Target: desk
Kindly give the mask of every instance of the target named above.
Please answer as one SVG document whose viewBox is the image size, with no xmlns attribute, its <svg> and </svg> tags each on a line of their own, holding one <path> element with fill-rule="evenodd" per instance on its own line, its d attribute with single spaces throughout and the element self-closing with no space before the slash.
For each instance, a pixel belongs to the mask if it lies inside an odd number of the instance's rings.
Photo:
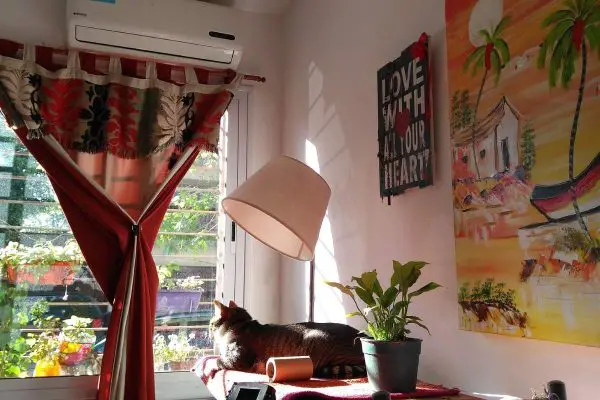
<svg viewBox="0 0 600 400">
<path fill-rule="evenodd" d="M 316 393 L 324 399 L 362 400 L 369 399 L 372 391 L 366 379 L 340 380 L 327 380 L 313 379 L 309 381 L 284 384 L 280 383 L 270 384 L 275 390 L 277 400 L 293 400 L 298 393 Z M 227 394 L 235 383 L 245 382 L 269 383 L 265 375 L 226 370 L 218 371 L 212 378 L 209 373 L 214 367 L 217 358 L 209 357 L 199 361 L 194 368 L 195 374 L 202 379 L 213 396 L 218 400 L 225 400 Z M 443 390 L 439 396 L 426 398 L 432 400 L 479 400 L 474 397 L 462 394 L 450 395 L 443 392 L 451 393 L 448 388 L 422 383 L 420 387 L 430 392 Z M 414 398 L 397 395 L 392 395 L 392 399 L 399 399 L 414 400 Z"/>
</svg>

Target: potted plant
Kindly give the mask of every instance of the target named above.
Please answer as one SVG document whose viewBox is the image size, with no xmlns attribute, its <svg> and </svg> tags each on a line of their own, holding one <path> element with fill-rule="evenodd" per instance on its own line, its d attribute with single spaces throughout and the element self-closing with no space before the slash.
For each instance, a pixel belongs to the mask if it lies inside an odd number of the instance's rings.
<svg viewBox="0 0 600 400">
<path fill-rule="evenodd" d="M 167 343 L 164 335 L 160 334 L 156 334 L 153 340 L 153 348 L 154 368 L 155 372 L 165 371 L 165 366 L 169 360 L 169 353 Z"/>
<path fill-rule="evenodd" d="M 54 246 L 51 242 L 40 243 L 30 247 L 12 241 L 5 247 L 0 250 L 0 262 L 3 278 L 12 283 L 21 283 L 54 285 L 71 284 L 77 268 L 85 262 L 78 245 L 74 240 L 70 240 L 63 246 Z"/>
<path fill-rule="evenodd" d="M 34 377 L 39 377 L 60 376 L 61 370 L 58 358 L 59 339 L 54 332 L 50 330 L 47 330 L 37 335 L 30 334 L 27 340 L 27 342 L 30 347 L 30 351 L 29 355 L 32 361 L 35 362 Z"/>
<path fill-rule="evenodd" d="M 178 334 L 173 334 L 168 336 L 167 352 L 166 353 L 169 360 L 169 366 L 172 371 L 182 371 L 191 369 L 199 354 L 199 349 L 194 346 L 189 342 L 195 338 L 195 333 L 185 334 L 187 333 L 182 331 Z"/>
<path fill-rule="evenodd" d="M 59 360 L 62 365 L 77 365 L 82 363 L 90 352 L 96 340 L 96 336 L 94 332 L 90 327 L 92 319 L 74 316 L 63 321 L 63 327 L 59 337 L 60 342 L 59 349 Z"/>
<path fill-rule="evenodd" d="M 366 331 L 368 338 L 360 337 L 366 365 L 369 382 L 377 390 L 382 390 L 394 393 L 415 391 L 416 386 L 421 343 L 420 339 L 410 337 L 409 325 L 416 325 L 428 331 L 419 317 L 408 314 L 408 308 L 413 298 L 421 294 L 441 287 L 437 283 L 431 282 L 417 290 L 409 291 L 420 276 L 422 268 L 428 263 L 417 261 L 411 261 L 404 264 L 393 260 L 393 272 L 389 287 L 384 290 L 378 280 L 377 271 L 364 272 L 360 277 L 351 278 L 357 284 L 353 286 L 327 281 L 327 284 L 340 290 L 354 301 L 357 310 L 347 316 L 361 316 L 367 324 Z M 363 311 L 358 305 L 356 296 L 368 306 Z"/>
<path fill-rule="evenodd" d="M 180 266 L 174 263 L 170 263 L 165 265 L 159 265 L 157 269 L 159 280 L 159 292 L 157 298 L 157 316 L 181 312 L 189 312 L 196 309 L 201 299 L 203 282 L 198 276 L 192 276 L 181 279 L 174 278 L 173 273 L 180 270 Z"/>
</svg>

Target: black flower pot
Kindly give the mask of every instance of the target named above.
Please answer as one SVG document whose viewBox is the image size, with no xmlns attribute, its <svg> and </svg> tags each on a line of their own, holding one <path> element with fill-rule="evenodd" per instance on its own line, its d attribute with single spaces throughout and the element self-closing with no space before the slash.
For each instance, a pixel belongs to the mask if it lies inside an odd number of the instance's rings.
<svg viewBox="0 0 600 400">
<path fill-rule="evenodd" d="M 371 339 L 361 338 L 362 348 L 364 354 L 369 383 L 376 390 L 381 390 L 393 393 L 403 393 L 414 392 L 416 388 L 419 360 L 422 340 L 409 338 L 405 341 L 390 342 L 388 341 L 376 341 Z"/>
</svg>

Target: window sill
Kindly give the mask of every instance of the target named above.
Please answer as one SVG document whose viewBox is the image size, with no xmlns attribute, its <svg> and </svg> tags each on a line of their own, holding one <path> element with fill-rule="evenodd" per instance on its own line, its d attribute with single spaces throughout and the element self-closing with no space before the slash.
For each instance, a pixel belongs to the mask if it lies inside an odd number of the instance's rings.
<svg viewBox="0 0 600 400">
<path fill-rule="evenodd" d="M 0 400 L 10 400 L 14 399 L 27 400 L 54 399 L 95 400 L 98 381 L 98 376 L 81 376 L 77 377 L 38 378 L 20 379 L 6 379 L 0 380 Z M 195 400 L 214 399 L 200 379 L 191 372 L 176 372 L 172 373 L 155 373 L 156 400 Z"/>
</svg>

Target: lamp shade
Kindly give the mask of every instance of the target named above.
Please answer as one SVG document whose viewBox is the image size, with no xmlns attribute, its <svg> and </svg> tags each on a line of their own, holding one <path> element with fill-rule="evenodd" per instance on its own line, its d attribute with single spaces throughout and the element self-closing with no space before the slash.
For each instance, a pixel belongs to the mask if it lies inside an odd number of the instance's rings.
<svg viewBox="0 0 600 400">
<path fill-rule="evenodd" d="M 325 180 L 312 169 L 303 163 L 291 157 L 281 156 L 266 165 L 247 180 L 222 201 L 223 208 L 233 221 L 258 240 L 281 253 L 298 260 L 308 261 L 313 259 L 321 225 L 325 215 L 331 191 Z"/>
</svg>

